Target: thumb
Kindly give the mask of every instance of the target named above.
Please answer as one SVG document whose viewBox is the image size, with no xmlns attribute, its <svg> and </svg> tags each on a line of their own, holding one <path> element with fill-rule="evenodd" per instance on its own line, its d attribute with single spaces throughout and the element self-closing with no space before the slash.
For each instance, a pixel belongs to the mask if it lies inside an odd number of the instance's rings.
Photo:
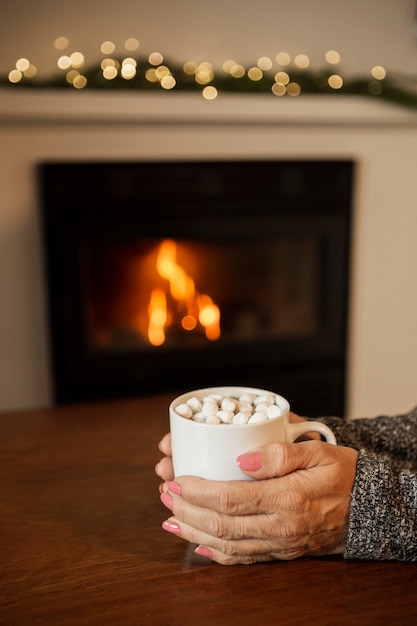
<svg viewBox="0 0 417 626">
<path fill-rule="evenodd" d="M 306 469 L 322 464 L 328 464 L 331 460 L 327 457 L 332 452 L 328 449 L 331 448 L 330 444 L 317 441 L 307 441 L 296 443 L 286 443 L 276 442 L 263 446 L 256 450 L 240 455 L 237 459 L 238 466 L 247 475 L 257 479 L 262 479 L 273 478 L 285 475 L 297 470 Z"/>
</svg>

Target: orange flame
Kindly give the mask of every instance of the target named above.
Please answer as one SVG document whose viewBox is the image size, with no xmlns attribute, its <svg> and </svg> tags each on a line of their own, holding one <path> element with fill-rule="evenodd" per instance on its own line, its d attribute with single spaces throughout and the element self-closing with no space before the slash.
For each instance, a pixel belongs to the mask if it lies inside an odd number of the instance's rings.
<svg viewBox="0 0 417 626">
<path fill-rule="evenodd" d="M 173 300 L 177 302 L 178 310 L 183 312 L 180 321 L 182 328 L 187 331 L 191 331 L 197 328 L 198 322 L 203 327 L 207 340 L 216 341 L 220 336 L 220 309 L 212 300 L 210 296 L 199 293 L 196 289 L 194 281 L 177 262 L 177 244 L 171 240 L 165 240 L 160 244 L 156 264 L 156 268 L 159 275 L 169 283 L 169 292 Z M 148 330 L 148 339 L 151 344 L 157 346 L 162 345 L 166 339 L 165 330 L 169 323 L 169 315 L 166 295 L 163 290 L 156 288 L 152 290 L 148 308 L 149 321 Z"/>
<path fill-rule="evenodd" d="M 165 292 L 162 289 L 154 288 L 151 294 L 150 301 L 148 307 L 149 322 L 148 331 L 148 339 L 151 344 L 157 346 L 162 345 L 165 341 L 165 329 L 167 322 L 168 315 L 167 314 L 167 305 Z"/>
</svg>

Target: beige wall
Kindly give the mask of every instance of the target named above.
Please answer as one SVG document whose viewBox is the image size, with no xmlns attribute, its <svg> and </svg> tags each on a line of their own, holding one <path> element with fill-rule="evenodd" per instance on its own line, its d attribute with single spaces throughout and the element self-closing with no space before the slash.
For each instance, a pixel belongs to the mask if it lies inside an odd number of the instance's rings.
<svg viewBox="0 0 417 626">
<path fill-rule="evenodd" d="M 40 73 L 46 74 L 54 70 L 57 56 L 52 44 L 57 36 L 64 35 L 70 39 L 70 52 L 80 50 L 85 54 L 88 65 L 100 58 L 99 47 L 103 41 L 110 39 L 117 45 L 117 52 L 122 51 L 125 39 L 134 36 L 140 40 L 139 53 L 147 55 L 157 49 L 168 59 L 179 62 L 191 59 L 198 62 L 209 61 L 219 68 L 225 59 L 232 58 L 243 64 L 253 64 L 262 55 L 274 57 L 277 52 L 285 50 L 293 56 L 300 53 L 309 54 L 314 66 L 323 64 L 323 54 L 329 49 L 337 49 L 342 56 L 342 68 L 344 72 L 363 73 L 378 63 L 390 70 L 402 70 L 414 74 L 417 63 L 417 38 L 415 16 L 415 0 L 205 0 L 162 0 L 151 2 L 132 0 L 88 0 L 73 0 L 69 5 L 55 0 L 22 1 L 3 3 L 0 24 L 0 74 L 9 72 L 19 57 L 27 57 L 38 66 Z"/>
</svg>

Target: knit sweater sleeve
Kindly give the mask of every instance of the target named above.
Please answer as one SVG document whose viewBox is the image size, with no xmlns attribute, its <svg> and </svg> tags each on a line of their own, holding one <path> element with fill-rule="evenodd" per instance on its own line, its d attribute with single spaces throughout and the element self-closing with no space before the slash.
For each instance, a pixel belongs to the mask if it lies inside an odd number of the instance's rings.
<svg viewBox="0 0 417 626">
<path fill-rule="evenodd" d="M 344 557 L 349 559 L 417 561 L 417 472 L 402 469 L 393 463 L 388 457 L 361 450 L 358 459 L 356 476 L 352 492 L 348 528 L 348 536 Z"/>
<path fill-rule="evenodd" d="M 326 418 L 320 419 L 334 431 L 338 444 L 353 447 L 359 451 L 355 480 L 352 491 L 348 525 L 348 535 L 344 557 L 350 559 L 417 561 L 417 408 L 405 415 L 358 420 L 348 422 L 335 418 Z"/>
<path fill-rule="evenodd" d="M 355 448 L 357 450 L 363 449 L 388 456 L 397 463 L 409 469 L 417 469 L 417 406 L 407 414 L 393 416 L 382 416 L 369 419 L 359 419 L 348 421 L 335 417 L 323 417 L 319 419 L 330 427 L 334 433 L 338 444 Z"/>
</svg>

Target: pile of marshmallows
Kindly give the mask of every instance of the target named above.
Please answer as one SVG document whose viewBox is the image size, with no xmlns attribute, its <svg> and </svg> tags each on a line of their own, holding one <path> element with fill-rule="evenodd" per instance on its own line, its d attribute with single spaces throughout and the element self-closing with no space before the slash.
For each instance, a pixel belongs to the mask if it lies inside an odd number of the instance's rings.
<svg viewBox="0 0 417 626">
<path fill-rule="evenodd" d="M 276 405 L 274 394 L 270 393 L 262 395 L 258 395 L 254 393 L 244 393 L 238 397 L 232 396 L 225 396 L 218 394 L 209 394 L 200 400 L 196 397 L 191 397 L 184 403 L 180 404 L 175 408 L 175 412 L 182 417 L 196 421 L 211 424 L 247 424 L 263 422 L 277 417 L 282 414 L 280 407 Z"/>
</svg>

